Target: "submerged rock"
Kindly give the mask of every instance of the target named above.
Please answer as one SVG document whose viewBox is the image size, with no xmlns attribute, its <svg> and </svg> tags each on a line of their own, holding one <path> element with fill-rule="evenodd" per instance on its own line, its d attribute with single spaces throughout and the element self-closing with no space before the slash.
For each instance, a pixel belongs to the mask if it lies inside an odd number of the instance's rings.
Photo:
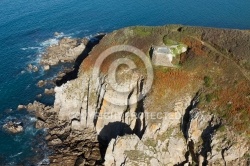
<svg viewBox="0 0 250 166">
<path fill-rule="evenodd" d="M 39 94 L 35 97 L 40 98 L 42 97 L 42 94 Z"/>
<path fill-rule="evenodd" d="M 27 70 L 31 72 L 37 72 L 39 70 L 37 66 L 30 64 L 27 66 Z"/>
</svg>

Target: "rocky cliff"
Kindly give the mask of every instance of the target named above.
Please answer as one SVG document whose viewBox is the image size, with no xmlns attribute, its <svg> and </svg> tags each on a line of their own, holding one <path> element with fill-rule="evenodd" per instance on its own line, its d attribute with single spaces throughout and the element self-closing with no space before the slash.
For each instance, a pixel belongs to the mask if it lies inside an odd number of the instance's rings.
<svg viewBox="0 0 250 166">
<path fill-rule="evenodd" d="M 48 145 L 54 148 L 54 153 L 51 157 L 51 165 L 138 165 L 248 165 L 250 161 L 250 129 L 249 125 L 250 115 L 250 58 L 249 54 L 250 48 L 250 31 L 214 29 L 210 28 L 188 27 L 175 25 L 160 27 L 131 27 L 118 30 L 106 35 L 92 50 L 82 63 L 79 69 L 77 78 L 55 88 L 55 98 L 54 107 L 37 110 L 38 121 L 36 126 L 48 128 Z M 153 46 L 179 45 L 175 43 L 181 43 L 187 46 L 186 52 L 176 55 L 172 61 L 171 67 L 153 64 L 151 60 Z"/>
</svg>

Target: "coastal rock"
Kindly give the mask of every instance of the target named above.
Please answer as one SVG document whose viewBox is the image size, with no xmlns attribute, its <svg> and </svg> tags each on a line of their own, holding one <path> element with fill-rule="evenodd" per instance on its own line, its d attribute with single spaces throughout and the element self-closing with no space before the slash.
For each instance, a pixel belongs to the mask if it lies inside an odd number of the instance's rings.
<svg viewBox="0 0 250 166">
<path fill-rule="evenodd" d="M 45 71 L 50 69 L 50 66 L 48 65 L 44 65 L 43 68 Z"/>
<path fill-rule="evenodd" d="M 34 103 L 30 103 L 25 107 L 27 107 L 27 111 L 34 112 L 40 112 L 38 111 L 43 112 L 40 110 L 43 110 L 46 106 L 43 104 L 37 101 L 32 102 Z"/>
<path fill-rule="evenodd" d="M 50 126 L 47 124 L 51 124 L 53 127 L 53 119 L 55 118 L 55 114 L 56 114 L 53 108 L 49 106 L 47 106 L 39 102 L 35 101 L 33 103 L 29 103 L 27 106 L 27 111 L 32 112 L 38 119 L 36 126 L 39 128 L 47 128 Z"/>
<path fill-rule="evenodd" d="M 18 105 L 17 110 L 24 110 L 28 108 L 24 105 Z"/>
<path fill-rule="evenodd" d="M 28 71 L 33 72 L 37 72 L 39 70 L 37 66 L 30 64 L 28 64 L 27 69 Z"/>
<path fill-rule="evenodd" d="M 82 53 L 85 48 L 85 39 L 81 40 L 79 39 L 63 38 L 59 41 L 58 45 L 54 45 L 49 47 L 46 52 L 42 57 L 40 62 L 43 66 L 44 64 L 44 69 L 49 69 L 49 66 L 52 66 L 57 64 L 60 62 L 74 62 L 78 56 Z"/>
<path fill-rule="evenodd" d="M 39 94 L 35 97 L 40 98 L 42 97 L 42 94 Z"/>
<path fill-rule="evenodd" d="M 9 121 L 11 122 L 7 122 L 4 126 L 3 124 L 3 128 L 9 132 L 14 134 L 22 132 L 24 130 L 21 122 L 17 121 Z"/>
<path fill-rule="evenodd" d="M 58 124 L 56 124 L 54 128 L 55 129 L 51 129 L 48 131 L 49 137 L 47 137 L 47 139 L 49 141 L 48 145 L 53 148 L 54 152 L 52 156 L 50 156 L 51 162 L 51 164 L 54 164 L 67 162 L 68 158 L 67 156 L 71 156 L 74 157 L 70 159 L 72 164 L 74 165 L 76 163 L 80 164 L 93 165 L 97 165 L 101 160 L 101 156 L 99 148 L 99 144 L 95 132 L 90 130 L 85 130 L 84 132 L 74 131 L 70 131 L 70 126 L 66 125 L 62 126 Z M 57 130 L 57 127 L 61 127 L 59 128 Z M 60 156 L 64 156 L 65 157 L 60 157 Z M 57 160 L 59 159 L 60 161 Z"/>
<path fill-rule="evenodd" d="M 45 94 L 50 95 L 54 94 L 55 92 L 54 93 L 54 88 L 48 89 L 46 88 L 44 91 Z"/>
<path fill-rule="evenodd" d="M 95 165 L 99 162 L 100 164 L 101 159 L 101 155 L 100 153 L 98 139 L 95 131 L 90 129 L 81 129 L 81 131 L 71 129 L 71 123 L 64 123 L 55 119 L 58 119 L 57 112 L 52 108 L 36 101 L 32 104 L 30 103 L 27 107 L 29 111 L 31 111 L 37 116 L 36 128 L 47 128 L 48 135 L 47 135 L 46 139 L 48 142 L 48 146 L 52 148 L 54 152 L 52 156 L 50 156 L 50 165 L 61 165 L 66 164 L 73 165 L 80 162 L 80 158 L 86 165 Z"/>
<path fill-rule="evenodd" d="M 56 32 L 54 34 L 55 37 L 58 37 L 62 35 L 64 33 Z"/>
<path fill-rule="evenodd" d="M 40 80 L 37 84 L 38 87 L 44 87 L 42 86 L 46 85 L 46 81 L 42 80 Z"/>
</svg>

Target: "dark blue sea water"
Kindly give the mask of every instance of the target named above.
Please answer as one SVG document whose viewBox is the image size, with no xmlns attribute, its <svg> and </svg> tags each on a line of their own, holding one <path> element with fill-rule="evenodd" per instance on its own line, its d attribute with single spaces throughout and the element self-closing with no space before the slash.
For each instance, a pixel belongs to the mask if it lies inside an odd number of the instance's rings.
<svg viewBox="0 0 250 166">
<path fill-rule="evenodd" d="M 154 25 L 177 24 L 227 28 L 250 29 L 250 1 L 244 0 L 212 0 L 208 1 L 196 0 L 189 0 L 185 1 L 181 0 L 142 0 L 138 1 L 120 0 L 84 0 L 80 1 L 72 0 L 55 0 L 51 1 L 45 0 L 1 0 L 0 3 L 0 103 L 0 165 L 6 165 L 27 164 L 32 163 L 32 159 L 36 159 L 41 160 L 46 157 L 46 148 L 43 143 L 43 131 L 36 130 L 33 126 L 35 118 L 23 111 L 16 111 L 17 104 L 26 104 L 33 101 L 40 92 L 44 91 L 35 86 L 38 80 L 51 77 L 56 73 L 40 71 L 36 73 L 31 73 L 24 70 L 29 63 L 35 64 L 39 61 L 39 57 L 46 47 L 57 42 L 58 39 L 53 36 L 54 32 L 63 32 L 64 36 L 81 37 L 93 35 L 99 32 L 109 32 L 115 29 L 133 25 Z M 25 126 L 25 130 L 22 134 L 12 135 L 2 130 L 2 125 L 7 121 L 14 118 L 22 119 Z M 51 104 L 52 100 L 41 99 Z"/>
</svg>

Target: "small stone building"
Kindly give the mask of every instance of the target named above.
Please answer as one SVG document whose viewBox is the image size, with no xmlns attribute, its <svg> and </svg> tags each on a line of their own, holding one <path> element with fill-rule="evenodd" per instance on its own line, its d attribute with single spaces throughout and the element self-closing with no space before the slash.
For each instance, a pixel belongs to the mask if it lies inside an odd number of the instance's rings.
<svg viewBox="0 0 250 166">
<path fill-rule="evenodd" d="M 170 48 L 171 47 L 165 46 L 154 46 L 150 49 L 152 50 L 151 53 L 152 55 L 151 56 L 153 65 L 158 66 L 162 66 L 173 67 L 175 66 L 171 63 L 172 61 L 174 56 L 175 56 L 172 52 Z"/>
</svg>

